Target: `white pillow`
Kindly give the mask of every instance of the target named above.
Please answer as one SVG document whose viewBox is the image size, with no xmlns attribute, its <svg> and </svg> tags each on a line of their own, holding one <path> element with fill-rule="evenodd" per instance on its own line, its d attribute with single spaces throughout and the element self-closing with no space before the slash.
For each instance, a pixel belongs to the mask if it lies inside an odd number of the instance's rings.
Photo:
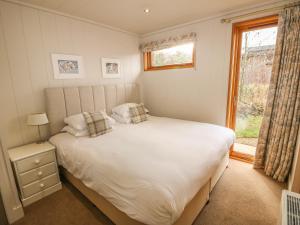
<svg viewBox="0 0 300 225">
<path fill-rule="evenodd" d="M 120 116 L 120 117 L 129 118 L 131 117 L 129 110 L 130 107 L 133 107 L 139 104 L 135 103 L 125 103 L 120 105 L 119 105 L 113 108 L 112 110 L 113 114 L 116 114 Z M 149 113 L 149 110 L 145 108 L 146 113 Z"/>
<path fill-rule="evenodd" d="M 86 129 L 87 131 L 87 125 L 85 121 L 85 119 L 82 113 L 80 113 L 78 114 L 72 115 L 68 117 L 65 118 L 64 121 L 66 124 L 73 128 L 77 130 L 84 130 Z"/>
<path fill-rule="evenodd" d="M 101 112 L 103 115 L 103 117 L 108 119 L 110 126 L 114 126 L 112 125 L 116 124 L 116 120 L 113 118 L 107 115 L 108 114 L 104 111 L 101 111 Z"/>
<path fill-rule="evenodd" d="M 64 121 L 67 125 L 75 129 L 76 130 L 88 130 L 88 128 L 84 117 L 82 113 L 79 113 L 65 118 Z M 107 118 L 109 121 L 111 126 L 115 124 L 116 122 L 115 120 L 107 115 L 106 112 L 102 111 L 101 112 L 105 118 Z"/>
<path fill-rule="evenodd" d="M 111 115 L 117 122 L 125 124 L 130 124 L 131 122 L 131 118 L 129 117 L 123 117 L 118 114 L 114 113 Z"/>
<path fill-rule="evenodd" d="M 119 105 L 113 108 L 112 111 L 115 114 L 117 114 L 122 117 L 130 117 L 129 110 L 130 107 L 137 105 L 136 103 L 126 103 Z"/>
<path fill-rule="evenodd" d="M 63 132 L 67 132 L 76 137 L 88 136 L 89 134 L 88 130 L 87 129 L 83 130 L 77 130 L 69 126 L 65 126 L 61 131 Z"/>
</svg>

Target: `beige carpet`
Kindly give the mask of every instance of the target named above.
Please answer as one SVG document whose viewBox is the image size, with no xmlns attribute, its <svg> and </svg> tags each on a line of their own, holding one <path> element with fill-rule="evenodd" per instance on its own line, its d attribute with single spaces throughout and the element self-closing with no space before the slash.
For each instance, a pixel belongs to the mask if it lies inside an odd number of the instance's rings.
<svg viewBox="0 0 300 225">
<path fill-rule="evenodd" d="M 231 159 L 229 168 L 225 172 L 222 178 L 221 178 L 211 194 L 210 201 L 199 215 L 194 224 L 195 225 L 275 225 L 279 214 L 281 190 L 286 186 L 281 184 L 275 182 L 261 173 L 253 169 L 251 165 L 237 161 Z M 62 190 L 55 193 L 25 208 L 25 217 L 13 225 L 109 225 L 113 223 L 107 218 L 75 189 L 70 184 L 65 183 Z"/>
</svg>

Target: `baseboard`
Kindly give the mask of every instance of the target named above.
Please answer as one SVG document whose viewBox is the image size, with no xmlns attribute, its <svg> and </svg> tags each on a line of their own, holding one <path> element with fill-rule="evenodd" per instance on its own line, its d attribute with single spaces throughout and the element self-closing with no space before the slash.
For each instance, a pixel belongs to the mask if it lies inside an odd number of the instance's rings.
<svg viewBox="0 0 300 225">
<path fill-rule="evenodd" d="M 22 204 L 18 205 L 12 208 L 11 213 L 7 215 L 8 219 L 7 217 L 9 223 L 11 224 L 15 222 L 23 217 L 24 217 L 24 213 L 22 205 L 20 205 Z"/>
</svg>

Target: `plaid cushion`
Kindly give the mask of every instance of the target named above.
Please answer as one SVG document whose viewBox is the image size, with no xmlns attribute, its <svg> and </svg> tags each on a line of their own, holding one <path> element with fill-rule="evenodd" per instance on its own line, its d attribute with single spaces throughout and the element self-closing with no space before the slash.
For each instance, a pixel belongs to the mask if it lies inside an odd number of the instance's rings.
<svg viewBox="0 0 300 225">
<path fill-rule="evenodd" d="M 101 112 L 97 112 L 91 113 L 87 112 L 83 112 L 84 117 L 89 131 L 90 137 L 94 137 L 105 134 L 106 133 L 111 131 L 112 129 L 111 125 L 109 124 L 109 120 L 106 118 L 104 116 Z"/>
<path fill-rule="evenodd" d="M 132 123 L 139 123 L 147 120 L 147 114 L 145 109 L 144 104 L 140 103 L 142 104 L 139 104 L 135 106 L 129 107 L 129 110 L 131 118 Z"/>
</svg>

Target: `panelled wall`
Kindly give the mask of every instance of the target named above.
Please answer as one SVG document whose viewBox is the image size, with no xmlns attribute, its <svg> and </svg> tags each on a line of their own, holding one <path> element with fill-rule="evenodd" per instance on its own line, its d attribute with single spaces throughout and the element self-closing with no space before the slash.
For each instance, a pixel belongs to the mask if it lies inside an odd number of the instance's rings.
<svg viewBox="0 0 300 225">
<path fill-rule="evenodd" d="M 139 37 L 129 34 L 113 30 L 64 16 L 7 2 L 0 1 L 0 118 L 0 128 L 3 134 L 2 140 L 10 147 L 34 141 L 39 137 L 36 128 L 26 126 L 26 118 L 29 113 L 45 112 L 44 88 L 49 87 L 102 84 L 113 83 L 126 83 L 137 82 L 140 72 L 140 54 L 138 49 L 139 41 Z M 83 56 L 83 60 L 85 71 L 85 78 L 81 79 L 63 80 L 54 80 L 53 75 L 51 57 L 51 53 L 73 54 Z M 101 57 L 114 58 L 119 58 L 121 61 L 121 79 L 103 79 L 101 71 Z"/>
</svg>

